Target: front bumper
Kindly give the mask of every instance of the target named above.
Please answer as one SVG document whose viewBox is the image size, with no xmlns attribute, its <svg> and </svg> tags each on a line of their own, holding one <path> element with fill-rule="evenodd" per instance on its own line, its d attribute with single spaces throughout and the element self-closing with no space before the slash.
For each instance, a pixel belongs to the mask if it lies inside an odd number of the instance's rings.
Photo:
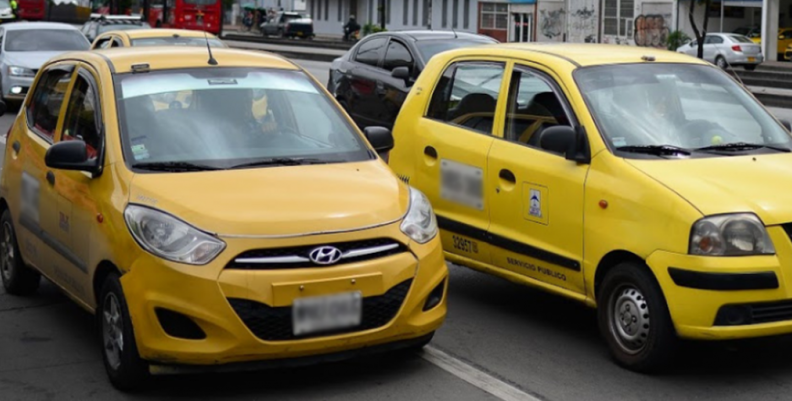
<svg viewBox="0 0 792 401">
<path fill-rule="evenodd" d="M 142 358 L 157 366 L 210 365 L 312 357 L 350 352 L 364 348 L 421 338 L 438 329 L 445 318 L 448 271 L 443 258 L 439 237 L 424 245 L 410 244 L 408 251 L 379 258 L 327 267 L 265 270 L 224 268 L 238 255 L 251 249 L 276 248 L 306 245 L 319 245 L 376 238 L 393 238 L 405 244 L 410 243 L 399 230 L 397 224 L 360 232 L 284 239 L 225 238 L 228 247 L 215 261 L 205 266 L 190 266 L 167 262 L 143 252 L 121 280 L 133 323 L 137 345 Z M 289 308 L 297 297 L 326 295 L 349 291 L 361 291 L 364 299 L 383 295 L 396 286 L 411 279 L 409 288 L 394 318 L 377 327 L 339 334 L 305 338 L 279 337 L 275 340 L 261 339 L 266 331 L 243 319 L 232 306 L 232 301 L 242 300 L 274 308 Z M 156 309 L 172 311 L 190 318 L 205 334 L 205 338 L 194 339 L 178 338 L 167 334 L 158 317 Z M 441 284 L 444 288 L 441 303 L 427 311 L 423 310 L 430 293 Z"/>
<path fill-rule="evenodd" d="M 792 333 L 792 242 L 781 226 L 768 227 L 768 232 L 776 248 L 777 255 L 736 257 L 704 257 L 660 251 L 655 252 L 647 259 L 647 263 L 652 269 L 664 293 L 677 333 L 684 338 L 711 340 L 718 340 L 760 337 Z"/>
</svg>

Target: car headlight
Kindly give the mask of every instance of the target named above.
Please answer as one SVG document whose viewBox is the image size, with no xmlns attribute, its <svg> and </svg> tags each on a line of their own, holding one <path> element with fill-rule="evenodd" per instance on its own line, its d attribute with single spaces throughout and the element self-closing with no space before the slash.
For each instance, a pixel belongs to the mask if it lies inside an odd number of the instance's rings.
<svg viewBox="0 0 792 401">
<path fill-rule="evenodd" d="M 128 227 L 133 236 L 142 248 L 155 255 L 171 261 L 195 265 L 203 265 L 208 263 L 212 260 L 224 249 L 226 244 L 222 241 L 193 227 L 179 219 L 160 211 L 139 205 L 128 205 L 124 213 L 125 219 Z"/>
<path fill-rule="evenodd" d="M 11 8 L 2 8 L 4 9 L 0 9 L 0 14 L 5 15 L 12 14 L 12 12 Z"/>
<path fill-rule="evenodd" d="M 31 69 L 26 68 L 17 66 L 9 66 L 8 68 L 8 72 L 11 76 L 28 77 L 35 77 L 35 72 Z"/>
<path fill-rule="evenodd" d="M 695 255 L 718 256 L 772 255 L 776 253 L 773 244 L 762 221 L 755 215 L 750 213 L 738 213 L 713 216 L 702 218 L 693 225 L 690 238 L 689 253 Z"/>
<path fill-rule="evenodd" d="M 437 221 L 434 213 L 429 201 L 423 193 L 414 188 L 410 187 L 410 204 L 406 215 L 400 227 L 402 232 L 415 241 L 422 244 L 427 242 L 434 238 L 438 231 Z"/>
</svg>

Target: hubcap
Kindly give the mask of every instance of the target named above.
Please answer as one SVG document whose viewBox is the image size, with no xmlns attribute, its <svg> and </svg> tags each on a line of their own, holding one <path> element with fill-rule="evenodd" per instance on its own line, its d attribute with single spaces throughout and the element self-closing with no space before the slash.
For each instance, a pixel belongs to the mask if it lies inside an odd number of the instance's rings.
<svg viewBox="0 0 792 401">
<path fill-rule="evenodd" d="M 625 285 L 620 288 L 611 295 L 608 308 L 609 312 L 610 331 L 622 350 L 630 354 L 640 353 L 646 345 L 650 330 L 650 317 L 648 305 L 643 294 L 633 286 Z"/>
<path fill-rule="evenodd" d="M 3 226 L 2 240 L 0 242 L 0 272 L 4 281 L 10 281 L 14 264 L 15 253 L 13 244 L 12 229 L 9 223 L 5 222 Z"/>
<path fill-rule="evenodd" d="M 717 61 L 717 65 L 721 68 L 725 69 L 726 67 L 726 63 L 724 59 L 723 58 L 719 58 Z"/>
<path fill-rule="evenodd" d="M 102 330 L 105 355 L 108 363 L 113 370 L 117 370 L 121 364 L 121 354 L 124 348 L 123 329 L 123 323 L 121 315 L 119 302 L 115 294 L 111 293 L 104 298 L 103 309 Z"/>
</svg>

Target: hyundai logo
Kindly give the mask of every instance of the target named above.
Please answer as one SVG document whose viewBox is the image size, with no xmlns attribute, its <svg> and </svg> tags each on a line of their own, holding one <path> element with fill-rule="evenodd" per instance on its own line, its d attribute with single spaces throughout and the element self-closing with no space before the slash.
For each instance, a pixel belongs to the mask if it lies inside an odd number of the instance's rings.
<svg viewBox="0 0 792 401">
<path fill-rule="evenodd" d="M 339 261 L 342 257 L 342 253 L 339 249 L 332 246 L 322 246 L 314 249 L 309 253 L 309 257 L 311 261 L 317 264 L 324 265 L 328 265 L 333 264 Z"/>
</svg>

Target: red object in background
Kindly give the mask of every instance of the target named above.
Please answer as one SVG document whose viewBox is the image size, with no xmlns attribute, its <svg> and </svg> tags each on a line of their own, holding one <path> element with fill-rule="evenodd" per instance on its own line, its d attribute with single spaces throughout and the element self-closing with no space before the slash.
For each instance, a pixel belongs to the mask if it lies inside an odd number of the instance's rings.
<svg viewBox="0 0 792 401">
<path fill-rule="evenodd" d="M 172 7 L 163 8 L 161 5 L 151 7 L 149 13 L 149 22 L 152 27 L 157 27 L 183 29 L 205 31 L 218 35 L 220 34 L 222 21 L 221 15 L 222 9 L 220 0 L 179 0 L 174 0 Z"/>
<path fill-rule="evenodd" d="M 19 19 L 29 20 L 30 21 L 36 21 L 43 20 L 45 16 L 45 0 L 18 0 L 18 11 Z"/>
</svg>

